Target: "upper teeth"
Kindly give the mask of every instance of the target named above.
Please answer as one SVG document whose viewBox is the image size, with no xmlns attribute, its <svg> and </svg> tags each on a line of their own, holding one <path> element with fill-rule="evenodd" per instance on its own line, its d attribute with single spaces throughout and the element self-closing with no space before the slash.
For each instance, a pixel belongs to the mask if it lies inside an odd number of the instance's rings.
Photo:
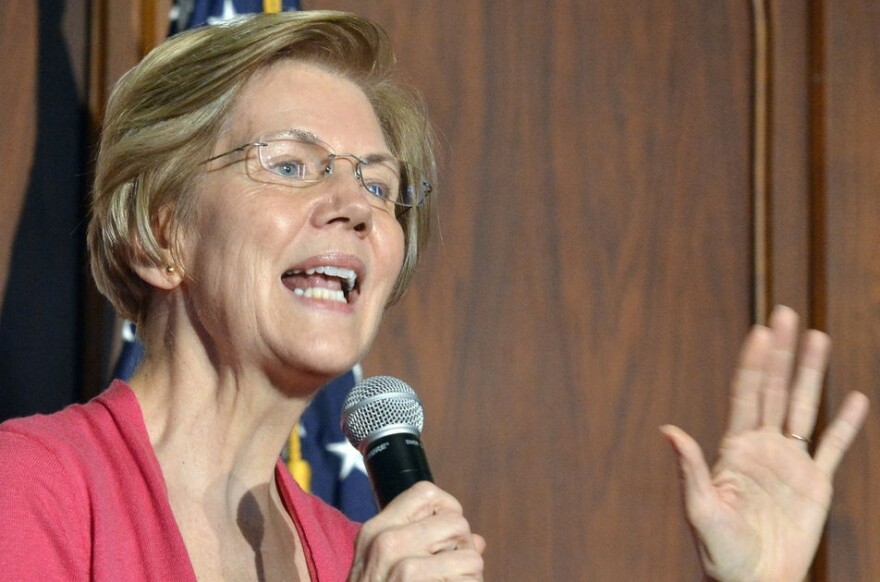
<svg viewBox="0 0 880 582">
<path fill-rule="evenodd" d="M 339 278 L 342 279 L 345 291 L 348 292 L 352 290 L 355 286 L 357 278 L 357 274 L 351 269 L 332 266 L 318 266 L 320 267 L 310 268 L 304 271 L 306 275 L 312 275 L 316 273 Z"/>
</svg>

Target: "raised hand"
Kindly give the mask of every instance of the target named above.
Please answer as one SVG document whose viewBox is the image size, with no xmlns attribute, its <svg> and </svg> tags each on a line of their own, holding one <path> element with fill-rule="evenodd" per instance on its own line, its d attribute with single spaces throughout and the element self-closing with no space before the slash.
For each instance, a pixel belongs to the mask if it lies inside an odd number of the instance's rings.
<svg viewBox="0 0 880 582">
<path fill-rule="evenodd" d="M 450 495 L 429 482 L 419 482 L 398 496 L 374 518 L 366 522 L 357 538 L 354 561 L 348 582 L 373 581 L 469 580 L 483 580 L 483 566 L 482 553 L 485 548 L 485 540 L 480 536 L 472 533 L 459 503 Z"/>
<path fill-rule="evenodd" d="M 808 451 L 814 429 L 830 344 L 828 335 L 812 329 L 803 336 L 798 359 L 794 359 L 798 341 L 798 317 L 792 309 L 778 306 L 771 316 L 770 327 L 754 326 L 745 342 L 732 386 L 729 424 L 715 465 L 710 472 L 699 445 L 687 434 L 675 426 L 660 427 L 678 455 L 686 513 L 694 534 L 705 572 L 715 579 L 727 581 L 801 581 L 806 576 L 819 543 L 832 498 L 832 480 L 836 468 L 861 427 L 868 410 L 868 399 L 859 391 L 848 394 L 837 415 L 818 440 L 813 457 Z"/>
</svg>

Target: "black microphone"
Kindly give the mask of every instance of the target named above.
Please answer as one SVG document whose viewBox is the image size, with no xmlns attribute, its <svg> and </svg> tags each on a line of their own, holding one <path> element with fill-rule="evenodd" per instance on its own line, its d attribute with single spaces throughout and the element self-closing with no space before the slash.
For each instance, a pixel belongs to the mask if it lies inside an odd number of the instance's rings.
<svg viewBox="0 0 880 582">
<path fill-rule="evenodd" d="M 423 427 L 424 417 L 422 406 L 414 390 L 404 382 L 391 376 L 376 376 L 362 381 L 353 388 L 344 402 L 341 416 L 342 430 L 351 444 L 362 453 L 379 507 L 383 508 L 399 494 L 419 481 L 433 481 L 420 436 Z"/>
</svg>

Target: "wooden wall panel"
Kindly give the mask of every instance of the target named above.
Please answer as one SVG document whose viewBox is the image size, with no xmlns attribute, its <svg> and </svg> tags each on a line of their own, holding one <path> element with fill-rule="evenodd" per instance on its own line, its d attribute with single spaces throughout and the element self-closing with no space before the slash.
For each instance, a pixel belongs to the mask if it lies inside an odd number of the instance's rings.
<svg viewBox="0 0 880 582">
<path fill-rule="evenodd" d="M 811 25 L 809 5 L 799 0 L 765 2 L 768 20 L 768 161 L 767 253 L 768 305 L 784 304 L 795 308 L 807 323 L 818 324 L 813 304 L 814 297 L 813 272 L 811 261 L 818 239 L 814 238 L 811 217 L 811 126 L 810 109 Z M 758 313 L 760 319 L 767 313 Z"/>
<path fill-rule="evenodd" d="M 3 162 L 3 170 L 0 174 L 0 312 L 2 308 L 15 233 L 27 190 L 36 139 L 37 97 L 38 10 L 34 0 L 8 0 L 0 4 L 0 103 L 5 113 L 0 118 L 0 158 Z"/>
<path fill-rule="evenodd" d="M 827 406 L 834 410 L 847 389 L 866 390 L 874 405 L 864 432 L 840 470 L 835 507 L 829 524 L 825 574 L 828 580 L 876 580 L 880 569 L 880 486 L 880 384 L 880 183 L 880 13 L 874 0 L 845 0 L 819 3 L 822 10 L 816 15 L 821 39 L 821 63 L 818 92 L 822 100 L 816 135 L 821 139 L 821 182 L 816 185 L 824 233 L 824 319 L 836 343 Z"/>
<path fill-rule="evenodd" d="M 113 86 L 120 76 L 132 67 L 153 47 L 165 37 L 168 29 L 167 18 L 172 0 L 138 0 L 126 2 L 118 2 L 111 0 L 92 0 L 92 55 L 90 89 L 90 104 L 95 122 L 99 125 L 107 99 Z"/>
<path fill-rule="evenodd" d="M 402 66 L 414 85 L 426 93 L 432 115 L 446 142 L 445 178 L 440 188 L 440 234 L 411 294 L 391 311 L 365 371 L 394 374 L 410 381 L 426 401 L 426 441 L 438 480 L 462 500 L 476 529 L 489 537 L 488 580 L 673 580 L 698 578 L 698 564 L 680 512 L 674 463 L 656 429 L 663 422 L 679 423 L 712 449 L 723 425 L 727 380 L 739 341 L 751 321 L 750 126 L 750 15 L 748 3 L 573 1 L 512 4 L 498 1 L 398 3 L 324 0 L 306 6 L 354 9 L 383 23 L 394 39 Z"/>
<path fill-rule="evenodd" d="M 444 142 L 439 229 L 414 289 L 391 313 L 366 367 L 367 373 L 392 373 L 410 381 L 424 398 L 428 417 L 425 437 L 437 480 L 462 500 L 477 530 L 488 536 L 487 577 L 495 580 L 698 579 L 697 561 L 680 514 L 674 464 L 655 427 L 669 421 L 689 429 L 711 453 L 724 424 L 727 379 L 755 303 L 751 196 L 753 15 L 750 2 L 559 0 L 546 4 L 473 1 L 303 0 L 306 8 L 348 8 L 374 18 L 389 29 L 408 80 L 424 92 Z M 878 16 L 870 0 L 810 3 L 767 0 L 770 50 L 767 173 L 767 301 L 792 304 L 837 340 L 827 408 L 854 386 L 878 397 L 878 207 Z M 880 540 L 876 519 L 878 468 L 871 455 L 880 439 L 874 410 L 867 431 L 841 469 L 837 500 L 815 578 L 823 580 L 870 580 L 880 567 L 872 550 Z M 111 82 L 137 59 L 159 28 L 151 25 L 167 0 L 120 3 L 94 0 L 93 108 L 98 115 Z M 22 2 L 3 3 L 4 40 L 7 13 Z"/>
</svg>

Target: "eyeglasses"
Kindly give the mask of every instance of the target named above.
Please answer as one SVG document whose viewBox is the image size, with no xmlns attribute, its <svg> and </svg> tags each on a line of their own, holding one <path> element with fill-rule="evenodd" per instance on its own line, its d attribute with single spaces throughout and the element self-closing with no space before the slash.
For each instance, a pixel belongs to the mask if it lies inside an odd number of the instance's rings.
<svg viewBox="0 0 880 582">
<path fill-rule="evenodd" d="M 260 182 L 298 188 L 305 187 L 321 182 L 333 174 L 335 161 L 339 159 L 349 159 L 353 165 L 355 177 L 368 193 L 372 205 L 390 210 L 395 206 L 407 208 L 420 206 L 432 190 L 431 185 L 421 177 L 421 173 L 413 166 L 387 154 L 373 154 L 363 157 L 352 154 L 339 154 L 332 152 L 326 144 L 309 136 L 293 132 L 289 134 L 279 134 L 241 145 L 231 150 L 209 158 L 206 163 L 255 147 L 259 164 L 248 164 L 248 176 Z"/>
</svg>

